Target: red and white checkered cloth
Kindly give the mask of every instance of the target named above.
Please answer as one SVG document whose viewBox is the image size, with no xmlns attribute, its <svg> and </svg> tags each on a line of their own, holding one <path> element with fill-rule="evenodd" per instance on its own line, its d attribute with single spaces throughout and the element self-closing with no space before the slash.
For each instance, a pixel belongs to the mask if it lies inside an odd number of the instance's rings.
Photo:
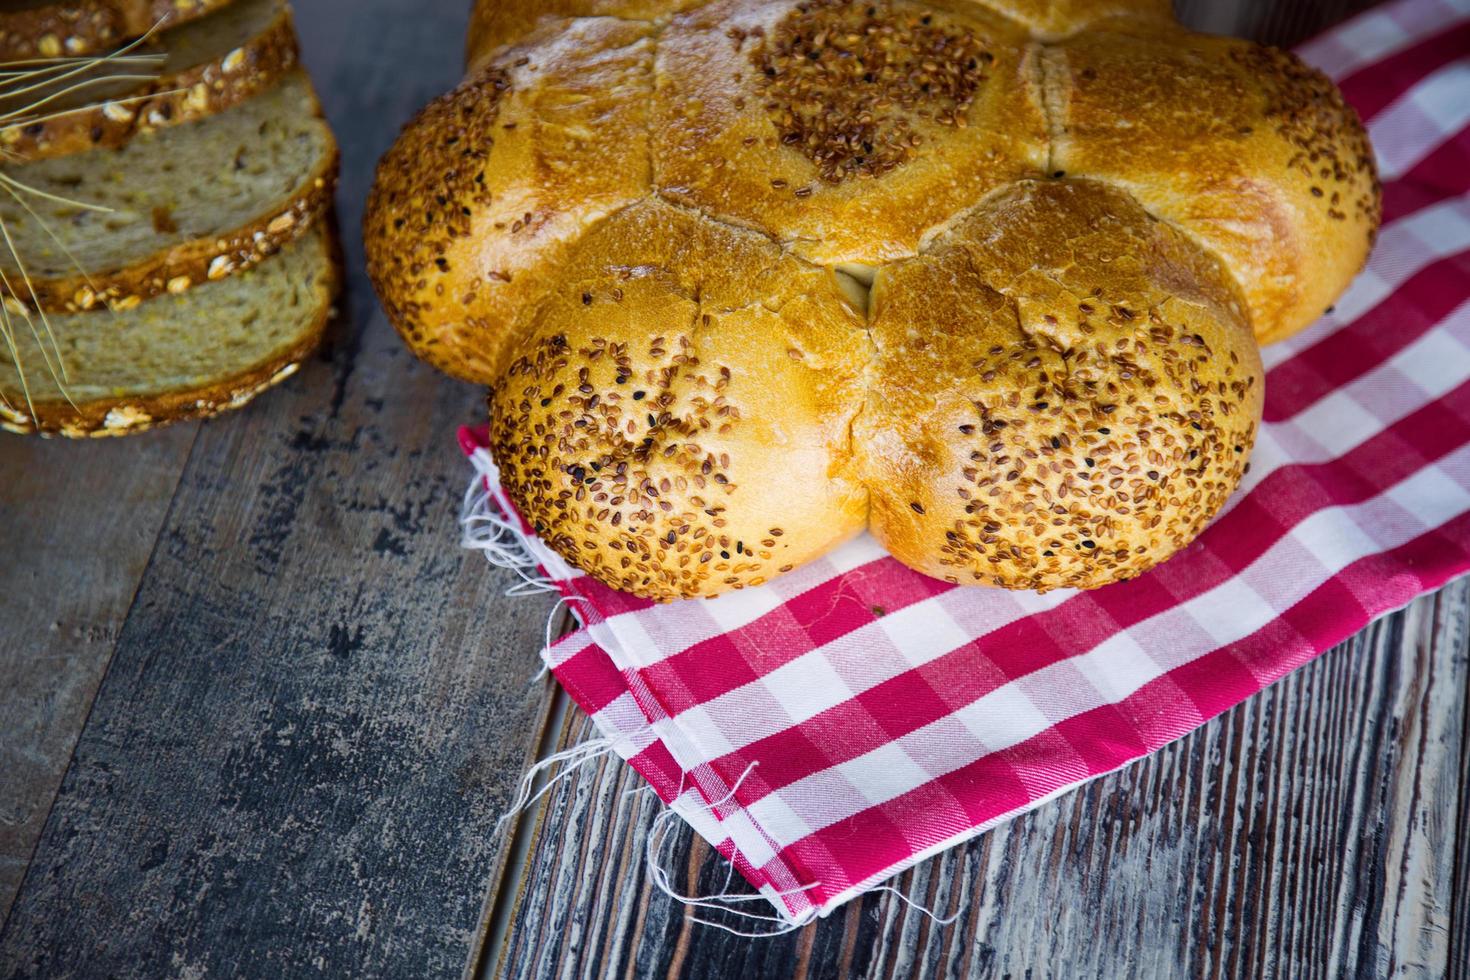
<svg viewBox="0 0 1470 980">
<path fill-rule="evenodd" d="M 1245 483 L 1221 516 L 1195 543 L 1150 574 L 1099 591 L 1038 594 L 950 586 L 899 565 L 867 535 L 765 586 L 713 599 L 658 606 L 605 589 L 531 541 L 532 553 L 586 626 L 543 654 L 558 679 L 665 801 L 736 865 L 790 924 L 823 914 L 896 873 L 1179 738 L 1385 614 L 1470 568 L 1470 0 L 1401 0 L 1368 12 L 1301 48 L 1301 55 L 1333 76 L 1370 126 L 1385 182 L 1385 226 L 1368 266 L 1329 315 L 1299 336 L 1268 349 L 1265 420 Z M 481 433 L 464 432 L 465 447 L 485 473 L 494 474 Z"/>
</svg>

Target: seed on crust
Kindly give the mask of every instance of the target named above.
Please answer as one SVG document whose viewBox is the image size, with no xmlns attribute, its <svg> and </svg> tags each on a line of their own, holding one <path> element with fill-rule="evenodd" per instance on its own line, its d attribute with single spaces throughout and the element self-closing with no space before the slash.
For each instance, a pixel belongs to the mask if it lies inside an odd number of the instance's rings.
<svg viewBox="0 0 1470 980">
<path fill-rule="evenodd" d="M 966 115 L 994 57 L 972 31 L 962 25 L 941 23 L 920 8 L 898 9 L 887 0 L 805 0 L 753 49 L 751 59 L 770 101 L 766 104 L 782 143 L 806 153 L 818 167 L 822 179 L 835 184 L 851 177 L 878 177 L 904 164 L 920 151 L 922 140 L 912 124 L 919 117 L 949 127 L 965 127 Z"/>
</svg>

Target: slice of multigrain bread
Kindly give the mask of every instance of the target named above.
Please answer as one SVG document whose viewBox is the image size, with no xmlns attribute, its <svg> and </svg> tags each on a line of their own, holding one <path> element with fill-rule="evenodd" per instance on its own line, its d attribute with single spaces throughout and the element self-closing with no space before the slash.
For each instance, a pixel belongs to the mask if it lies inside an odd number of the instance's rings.
<svg viewBox="0 0 1470 980">
<path fill-rule="evenodd" d="M 327 209 L 337 174 L 337 149 L 308 79 L 298 70 L 270 90 L 215 116 L 137 136 L 120 149 L 103 149 L 0 168 L 13 185 L 0 180 L 0 213 L 11 239 L 0 252 L 0 291 L 30 306 L 66 313 L 105 307 L 123 311 L 152 296 L 183 291 L 252 266 L 302 234 Z"/>
<path fill-rule="evenodd" d="M 232 0 L 6 0 L 0 7 L 0 59 L 13 60 L 26 58 L 88 55 L 112 49 L 127 40 L 149 32 L 189 21 L 227 5 Z"/>
<path fill-rule="evenodd" d="M 95 312 L 47 316 L 51 340 L 38 313 L 28 321 L 12 310 L 7 319 L 16 349 L 0 341 L 0 427 L 19 433 L 38 432 L 76 437 L 121 435 L 184 419 L 204 417 L 243 405 L 261 391 L 291 375 L 319 342 L 330 316 L 340 274 L 332 231 L 321 226 L 255 268 L 174 296 L 162 296 L 121 313 Z M 60 382 L 47 367 L 59 355 L 67 378 Z M 25 367 L 24 386 L 15 361 Z"/>
<path fill-rule="evenodd" d="M 58 73 L 52 82 L 0 101 L 0 118 L 18 117 L 18 121 L 0 129 L 0 153 L 9 161 L 32 160 L 122 145 L 139 132 L 188 122 L 231 108 L 271 86 L 297 65 L 298 51 L 290 8 L 284 0 L 239 0 L 215 14 L 154 35 L 126 50 L 126 57 L 99 58 L 96 64 Z M 163 59 L 143 65 L 136 59 L 147 56 Z M 140 72 L 154 72 L 153 78 L 139 82 Z"/>
</svg>

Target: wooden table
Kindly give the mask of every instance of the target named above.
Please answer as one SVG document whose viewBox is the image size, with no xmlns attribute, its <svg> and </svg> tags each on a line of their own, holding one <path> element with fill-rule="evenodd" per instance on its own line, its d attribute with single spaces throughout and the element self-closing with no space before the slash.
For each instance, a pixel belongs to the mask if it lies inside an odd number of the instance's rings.
<svg viewBox="0 0 1470 980">
<path fill-rule="evenodd" d="M 307 55 L 346 151 L 340 206 L 352 279 L 343 324 L 329 352 L 244 413 L 122 441 L 82 445 L 0 437 L 0 596 L 0 977 L 439 976 L 508 974 L 517 977 L 1439 976 L 1470 977 L 1470 663 L 1470 584 L 1422 599 L 1156 756 L 923 865 L 897 881 L 907 894 L 960 920 L 940 929 L 890 896 L 869 897 L 792 936 L 751 942 L 703 926 L 648 886 L 640 850 L 657 805 L 622 764 L 585 765 L 502 840 L 494 824 L 529 761 L 589 736 L 589 722 L 536 673 L 549 599 L 501 597 L 511 579 L 457 549 L 456 510 L 467 474 L 451 433 L 481 412 L 481 395 L 414 362 L 389 330 L 364 280 L 357 229 L 373 165 L 406 117 L 456 77 L 467 0 L 300 0 Z M 1184 10 L 1191 23 L 1290 43 L 1342 15 L 1352 3 L 1197 3 Z M 685 831 L 674 857 L 688 888 L 720 885 L 724 867 Z"/>
</svg>

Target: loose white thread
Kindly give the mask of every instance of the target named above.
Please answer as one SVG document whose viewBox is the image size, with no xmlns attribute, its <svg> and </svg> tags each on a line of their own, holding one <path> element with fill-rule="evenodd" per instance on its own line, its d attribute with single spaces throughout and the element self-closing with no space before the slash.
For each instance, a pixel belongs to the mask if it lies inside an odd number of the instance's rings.
<svg viewBox="0 0 1470 980">
<path fill-rule="evenodd" d="M 551 755 L 531 765 L 522 776 L 514 800 L 497 821 L 495 831 L 498 835 L 510 820 L 539 801 L 560 783 L 572 776 L 581 766 L 615 753 L 619 745 L 647 735 L 651 730 L 651 725 L 621 735 L 617 738 L 600 738 L 592 739 Z M 563 768 L 548 779 L 544 785 L 533 793 L 533 786 L 538 775 L 564 763 Z"/>
<path fill-rule="evenodd" d="M 498 470 L 486 453 L 474 453 L 470 458 L 477 471 L 465 493 L 461 509 L 462 547 L 481 552 L 489 564 L 515 572 L 522 580 L 505 591 L 508 597 L 559 591 L 554 581 L 540 573 L 539 563 L 529 550 L 524 532 L 501 508 L 486 484 L 498 485 Z M 681 817 L 672 807 L 665 806 L 652 822 L 645 844 L 645 861 L 654 887 L 688 909 L 708 909 L 775 926 L 765 930 L 743 930 L 724 923 L 691 916 L 691 922 L 750 939 L 781 936 L 804 928 L 817 914 L 813 909 L 794 919 L 777 914 L 763 915 L 731 907 L 739 903 L 772 900 L 818 888 L 820 881 L 777 892 L 730 893 L 736 864 L 729 858 L 722 893 L 708 896 L 685 895 L 674 887 L 670 871 L 664 865 L 664 850 L 674 840 L 669 832 L 673 822 Z M 508 821 L 531 807 L 583 765 L 614 753 L 618 744 L 650 733 L 651 725 L 617 737 L 592 739 L 536 762 L 522 776 L 515 799 L 497 822 L 496 833 L 501 832 Z M 873 892 L 887 892 L 942 927 L 959 920 L 962 910 L 943 918 L 892 885 L 878 885 L 855 894 L 854 899 Z M 715 809 L 730 801 L 758 763 L 752 761 L 723 798 L 700 807 L 718 820 Z M 562 605 L 586 598 L 562 595 L 548 616 L 545 631 L 545 648 L 552 645 L 552 628 Z M 537 791 L 531 791 L 538 776 L 561 764 L 566 764 Z M 550 668 L 544 664 L 532 682 L 543 680 Z M 828 613 L 844 598 L 856 600 L 853 596 L 837 595 Z M 626 793 L 640 793 L 653 789 L 647 784 Z M 684 794 L 683 776 L 675 800 Z"/>
<path fill-rule="evenodd" d="M 499 507 L 485 483 L 486 474 L 477 461 L 477 471 L 464 495 L 460 516 L 462 532 L 461 547 L 481 552 L 492 566 L 513 570 L 523 580 L 506 591 L 507 595 L 525 595 L 557 591 L 552 581 L 539 573 L 538 564 L 527 548 L 523 533 Z"/>
<path fill-rule="evenodd" d="M 485 453 L 476 453 L 471 458 L 476 472 L 465 492 L 460 514 L 462 548 L 481 552 L 492 566 L 512 570 L 522 580 L 506 589 L 505 596 L 518 596 L 560 592 L 554 580 L 540 573 L 539 564 L 529 548 L 526 535 L 510 516 L 505 513 L 488 487 L 498 485 L 498 470 Z M 544 629 L 543 651 L 552 647 L 557 616 L 563 607 L 575 602 L 588 601 L 584 596 L 562 594 L 549 612 Z M 544 680 L 550 669 L 543 660 L 543 666 L 529 682 L 533 686 Z"/>
<path fill-rule="evenodd" d="M 691 916 L 689 921 L 695 924 L 717 929 L 738 937 L 759 939 L 776 937 L 800 930 L 808 924 L 808 919 L 785 922 L 780 926 L 771 930 L 757 931 L 741 930 L 723 923 L 716 922 L 712 920 Z"/>
<path fill-rule="evenodd" d="M 580 764 L 600 758 L 612 751 L 612 742 L 604 737 L 582 743 L 547 757 L 529 766 L 521 778 L 516 796 L 507 809 L 497 821 L 496 830 L 497 835 L 509 820 L 526 809 L 546 795 L 551 789 L 575 771 L 575 767 L 569 764 L 563 770 L 547 780 L 546 784 L 533 794 L 532 787 L 537 776 L 564 762 Z"/>
<path fill-rule="evenodd" d="M 586 597 L 578 595 L 561 595 L 548 615 L 544 632 L 544 643 L 543 650 L 549 650 L 553 644 L 554 640 L 552 632 L 556 622 L 557 615 L 564 606 L 571 608 L 571 603 L 578 602 L 591 602 Z M 542 676 L 549 670 L 549 665 L 543 667 Z M 576 610 L 572 609 L 574 617 L 581 619 L 577 615 Z"/>
<path fill-rule="evenodd" d="M 941 917 L 936 913 L 916 900 L 903 893 L 900 889 L 891 885 L 880 885 L 863 891 L 859 895 L 863 895 L 879 892 L 889 892 L 913 909 L 938 925 L 945 926 L 952 924 L 960 918 L 963 910 L 957 911 L 949 917 Z"/>
<path fill-rule="evenodd" d="M 794 920 L 775 914 L 758 914 L 731 907 L 740 903 L 765 901 L 807 891 L 820 885 L 816 882 L 780 892 L 754 893 L 732 893 L 728 890 L 733 879 L 734 861 L 727 858 L 727 878 L 722 893 L 704 896 L 685 894 L 674 887 L 670 871 L 664 863 L 672 858 L 670 826 L 681 816 L 671 807 L 666 807 L 654 819 L 645 842 L 645 862 L 653 886 L 672 900 L 690 909 L 711 909 L 745 919 L 772 924 L 776 928 L 757 931 L 739 930 L 727 924 L 692 916 L 689 921 L 722 930 L 738 936 L 757 938 L 785 934 L 802 928 L 810 918 L 810 913 Z M 752 762 L 722 798 L 703 805 L 702 809 L 718 819 L 716 809 L 733 799 L 740 786 L 759 763 Z M 684 790 L 683 777 L 674 799 L 682 797 Z"/>
</svg>

